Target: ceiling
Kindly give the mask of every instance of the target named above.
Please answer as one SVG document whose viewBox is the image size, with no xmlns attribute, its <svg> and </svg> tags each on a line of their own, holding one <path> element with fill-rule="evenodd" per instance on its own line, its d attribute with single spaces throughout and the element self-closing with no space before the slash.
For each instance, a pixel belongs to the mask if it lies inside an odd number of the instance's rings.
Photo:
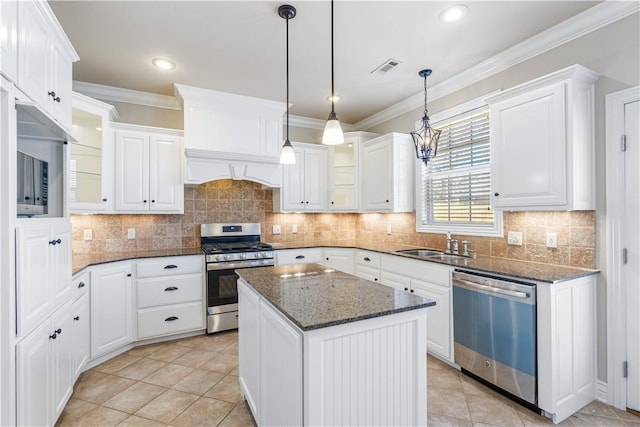
<svg viewBox="0 0 640 427">
<path fill-rule="evenodd" d="M 50 5 L 81 58 L 73 67 L 73 80 L 173 96 L 173 82 L 204 88 L 280 101 L 285 101 L 285 21 L 277 15 L 278 6 L 285 2 L 263 1 L 49 1 Z M 343 98 L 336 105 L 336 112 L 343 123 L 354 123 L 422 91 L 423 81 L 418 75 L 419 69 L 432 68 L 433 72 L 427 83 L 433 85 L 467 69 L 518 43 L 599 3 L 595 1 L 466 1 L 469 11 L 462 21 L 446 24 L 439 21 L 439 15 L 446 7 L 459 2 L 421 1 L 339 1 L 335 1 L 335 92 Z M 330 1 L 297 1 L 289 2 L 297 8 L 297 16 L 289 22 L 290 48 L 290 90 L 291 114 L 325 120 L 331 110 L 327 99 L 331 91 L 330 68 Z M 171 72 L 157 69 L 150 62 L 155 57 L 171 58 L 177 65 Z M 400 61 L 400 65 L 385 75 L 371 74 L 374 69 L 390 58 Z"/>
</svg>

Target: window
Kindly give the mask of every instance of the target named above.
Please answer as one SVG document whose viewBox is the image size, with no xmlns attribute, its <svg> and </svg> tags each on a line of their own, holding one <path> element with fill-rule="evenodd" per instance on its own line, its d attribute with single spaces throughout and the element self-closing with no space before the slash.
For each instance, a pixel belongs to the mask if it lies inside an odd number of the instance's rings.
<svg viewBox="0 0 640 427">
<path fill-rule="evenodd" d="M 436 157 L 430 160 L 428 165 L 421 164 L 419 168 L 419 198 L 417 230 L 424 232 L 444 232 L 449 231 L 461 234 L 492 236 L 502 236 L 502 215 L 493 211 L 490 205 L 490 165 L 490 119 L 488 106 L 484 106 L 456 115 L 449 114 L 447 118 L 434 123 L 433 127 L 442 131 L 440 138 Z"/>
</svg>

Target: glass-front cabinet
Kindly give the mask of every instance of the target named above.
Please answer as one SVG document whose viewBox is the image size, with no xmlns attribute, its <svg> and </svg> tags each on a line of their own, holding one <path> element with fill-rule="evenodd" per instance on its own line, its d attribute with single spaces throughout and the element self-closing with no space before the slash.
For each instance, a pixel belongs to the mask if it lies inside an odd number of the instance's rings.
<svg viewBox="0 0 640 427">
<path fill-rule="evenodd" d="M 74 92 L 73 97 L 72 124 L 72 135 L 75 140 L 70 142 L 69 181 L 69 204 L 71 213 L 84 213 L 107 212 L 112 210 L 113 202 L 113 167 L 114 163 L 113 134 L 109 123 L 117 118 L 117 112 L 113 106 Z"/>
<path fill-rule="evenodd" d="M 329 210 L 339 212 L 356 212 L 360 211 L 359 154 L 360 143 L 378 136 L 378 134 L 363 132 L 349 132 L 344 134 L 345 140 L 344 144 L 329 147 L 329 175 L 330 179 Z"/>
</svg>

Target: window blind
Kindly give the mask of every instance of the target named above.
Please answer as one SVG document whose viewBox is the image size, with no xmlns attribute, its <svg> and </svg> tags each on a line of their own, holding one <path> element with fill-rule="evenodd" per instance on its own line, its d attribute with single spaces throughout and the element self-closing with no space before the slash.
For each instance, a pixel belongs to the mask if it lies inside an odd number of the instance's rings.
<svg viewBox="0 0 640 427">
<path fill-rule="evenodd" d="M 485 107 L 432 126 L 442 131 L 440 138 L 436 157 L 430 160 L 428 166 L 422 165 L 422 198 L 424 205 L 422 221 L 423 225 L 434 224 L 493 225 L 495 215 L 490 206 L 490 150 L 489 109 Z"/>
</svg>

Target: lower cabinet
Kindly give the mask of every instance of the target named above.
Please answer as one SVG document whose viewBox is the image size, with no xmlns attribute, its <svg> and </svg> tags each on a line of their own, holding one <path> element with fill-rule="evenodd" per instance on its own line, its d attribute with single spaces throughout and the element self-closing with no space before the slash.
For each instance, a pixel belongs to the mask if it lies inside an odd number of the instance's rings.
<svg viewBox="0 0 640 427">
<path fill-rule="evenodd" d="M 320 263 L 322 259 L 322 252 L 321 248 L 300 248 L 298 249 L 283 249 L 275 251 L 275 265 L 288 265 L 297 264 L 316 263 Z"/>
<path fill-rule="evenodd" d="M 84 367 L 89 359 L 90 353 L 90 307 L 89 294 L 85 293 L 72 303 L 73 320 L 72 327 L 72 334 L 74 338 L 74 342 L 72 362 L 72 372 L 74 380 L 78 378 Z"/>
<path fill-rule="evenodd" d="M 325 266 L 350 274 L 354 274 L 354 251 L 350 248 L 323 248 L 323 258 L 321 262 Z"/>
<path fill-rule="evenodd" d="M 73 338 L 72 315 L 71 301 L 69 301 L 58 310 L 49 318 L 44 320 L 40 326 L 16 345 L 17 424 L 21 426 L 53 425 L 72 394 L 73 376 L 72 368 L 75 342 Z"/>
<path fill-rule="evenodd" d="M 131 272 L 131 264 L 127 262 L 118 262 L 102 267 L 94 267 L 91 272 L 91 359 L 95 358 L 133 342 L 133 337 L 132 319 L 133 315 Z"/>
</svg>

